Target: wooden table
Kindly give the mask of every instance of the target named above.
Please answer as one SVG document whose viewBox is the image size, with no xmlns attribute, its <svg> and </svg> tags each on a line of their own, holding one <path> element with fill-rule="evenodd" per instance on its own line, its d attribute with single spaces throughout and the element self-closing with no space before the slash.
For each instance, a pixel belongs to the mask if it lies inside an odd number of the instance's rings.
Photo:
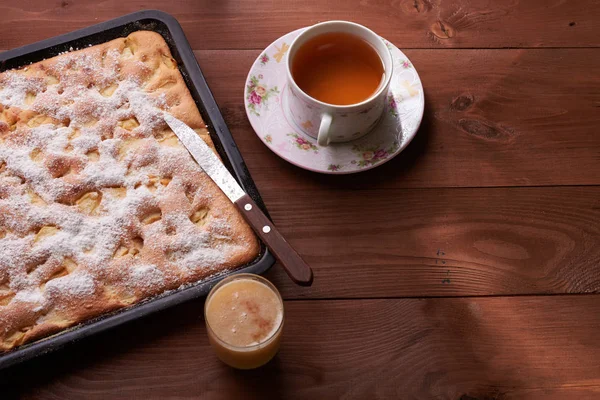
<svg viewBox="0 0 600 400">
<path fill-rule="evenodd" d="M 600 3 L 596 0 L 447 0 L 369 0 L 237 1 L 233 0 L 135 1 L 34 0 L 1 4 L 0 49 L 17 47 L 141 9 L 158 8 L 173 14 L 181 23 L 275 223 L 316 271 L 312 288 L 296 288 L 276 266 L 267 275 L 284 295 L 287 315 L 283 347 L 277 358 L 264 369 L 245 373 L 222 366 L 210 350 L 202 315 L 202 299 L 114 330 L 4 373 L 0 397 L 64 399 L 198 398 L 367 399 L 600 399 L 600 48 Z M 331 18 L 351 20 L 367 25 L 404 50 L 420 73 L 425 89 L 426 106 L 424 122 L 414 141 L 403 153 L 384 166 L 353 176 L 324 176 L 301 170 L 273 155 L 254 134 L 245 116 L 242 93 L 250 64 L 270 42 L 289 31 Z"/>
</svg>

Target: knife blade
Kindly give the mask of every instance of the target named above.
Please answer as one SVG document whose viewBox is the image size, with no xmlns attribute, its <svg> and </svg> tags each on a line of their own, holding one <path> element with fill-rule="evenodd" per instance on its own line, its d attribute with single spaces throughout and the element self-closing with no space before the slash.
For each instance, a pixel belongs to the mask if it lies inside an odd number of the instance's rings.
<svg viewBox="0 0 600 400">
<path fill-rule="evenodd" d="M 210 177 L 239 210 L 247 222 L 280 262 L 291 279 L 297 284 L 307 286 L 312 285 L 313 275 L 312 270 L 284 238 L 246 192 L 242 188 L 213 151 L 196 132 L 184 123 L 168 113 L 164 113 L 164 120 L 205 173 Z"/>
<path fill-rule="evenodd" d="M 184 123 L 169 114 L 165 114 L 164 119 L 188 151 L 201 167 L 219 187 L 228 198 L 234 203 L 246 194 L 235 179 L 227 169 L 208 145 L 200 138 L 196 132 Z"/>
</svg>

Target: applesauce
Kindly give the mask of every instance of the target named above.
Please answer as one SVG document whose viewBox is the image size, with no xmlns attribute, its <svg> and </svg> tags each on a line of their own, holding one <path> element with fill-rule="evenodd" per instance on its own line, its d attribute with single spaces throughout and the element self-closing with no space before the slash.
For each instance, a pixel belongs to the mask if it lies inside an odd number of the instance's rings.
<svg viewBox="0 0 600 400">
<path fill-rule="evenodd" d="M 238 274 L 225 279 L 215 286 L 208 295 L 205 305 L 205 318 L 209 339 L 219 358 L 228 365 L 241 369 L 249 369 L 258 367 L 268 362 L 278 352 L 283 322 L 283 302 L 276 288 L 267 280 L 257 275 L 251 274 Z"/>
</svg>

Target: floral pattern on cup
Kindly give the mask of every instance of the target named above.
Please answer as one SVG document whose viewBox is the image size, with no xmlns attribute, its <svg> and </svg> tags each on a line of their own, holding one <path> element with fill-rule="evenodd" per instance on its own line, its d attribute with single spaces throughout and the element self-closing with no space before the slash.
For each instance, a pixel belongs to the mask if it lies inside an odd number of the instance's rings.
<svg viewBox="0 0 600 400">
<path fill-rule="evenodd" d="M 377 103 L 362 107 L 362 109 L 346 112 L 334 111 L 332 115 L 334 122 L 336 133 L 332 133 L 330 137 L 338 139 L 346 138 L 346 140 L 355 139 L 366 134 L 379 122 L 380 118 L 375 115 L 381 116 L 385 109 L 387 102 L 387 97 L 381 97 Z M 299 129 L 303 133 L 312 138 L 317 138 L 322 116 L 322 111 L 313 107 L 296 93 L 296 91 L 290 84 L 283 88 L 284 93 L 281 97 L 283 106 L 289 114 L 292 121 Z M 355 135 L 347 135 L 351 131 L 355 131 Z"/>
<path fill-rule="evenodd" d="M 268 110 L 268 101 L 271 96 L 280 92 L 277 86 L 268 89 L 265 85 L 261 84 L 260 79 L 262 79 L 262 75 L 257 76 L 253 75 L 247 85 L 246 90 L 246 98 L 248 101 L 247 107 L 250 113 L 260 117 L 259 111 L 263 106 Z"/>
<path fill-rule="evenodd" d="M 395 117 L 399 116 L 398 115 L 398 101 L 395 96 L 391 93 L 389 93 L 388 96 L 387 100 L 388 110 L 391 115 Z"/>
<path fill-rule="evenodd" d="M 313 128 L 313 124 L 310 120 L 304 121 L 306 122 L 301 123 L 301 125 L 304 129 L 309 130 L 312 128 Z"/>
<path fill-rule="evenodd" d="M 356 145 L 352 148 L 353 152 L 360 158 L 351 161 L 352 164 L 356 164 L 360 167 L 364 167 L 376 164 L 388 158 L 391 154 L 395 153 L 399 146 L 398 141 L 394 141 L 392 145 L 387 148 L 381 148 L 374 146 L 365 147 Z"/>
<path fill-rule="evenodd" d="M 299 135 L 295 133 L 291 133 L 286 135 L 293 138 L 292 143 L 295 146 L 299 149 L 305 151 L 310 151 L 312 150 L 316 155 L 318 152 L 318 147 L 306 139 Z"/>
<path fill-rule="evenodd" d="M 339 164 L 329 164 L 329 166 L 327 168 L 328 172 L 329 171 L 335 172 L 338 171 L 343 167 Z"/>
<path fill-rule="evenodd" d="M 269 56 L 265 53 L 263 53 L 260 57 L 260 62 L 261 66 L 265 66 L 269 61 L 270 60 Z"/>
<path fill-rule="evenodd" d="M 269 144 L 271 144 L 273 139 L 272 140 L 272 136 L 269 134 L 263 137 L 265 142 Z"/>
</svg>

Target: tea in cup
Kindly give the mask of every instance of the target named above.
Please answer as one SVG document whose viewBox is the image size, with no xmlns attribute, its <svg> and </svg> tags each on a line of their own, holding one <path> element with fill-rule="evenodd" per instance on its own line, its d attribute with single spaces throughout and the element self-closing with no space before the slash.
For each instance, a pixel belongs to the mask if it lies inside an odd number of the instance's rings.
<svg viewBox="0 0 600 400">
<path fill-rule="evenodd" d="M 303 31 L 291 44 L 286 61 L 288 86 L 287 92 L 290 116 L 297 127 L 306 134 L 317 139 L 319 145 L 325 146 L 332 142 L 344 142 L 360 138 L 372 130 L 382 115 L 393 71 L 393 63 L 389 50 L 381 38 L 369 29 L 356 23 L 341 21 L 330 21 L 317 24 Z"/>
</svg>

